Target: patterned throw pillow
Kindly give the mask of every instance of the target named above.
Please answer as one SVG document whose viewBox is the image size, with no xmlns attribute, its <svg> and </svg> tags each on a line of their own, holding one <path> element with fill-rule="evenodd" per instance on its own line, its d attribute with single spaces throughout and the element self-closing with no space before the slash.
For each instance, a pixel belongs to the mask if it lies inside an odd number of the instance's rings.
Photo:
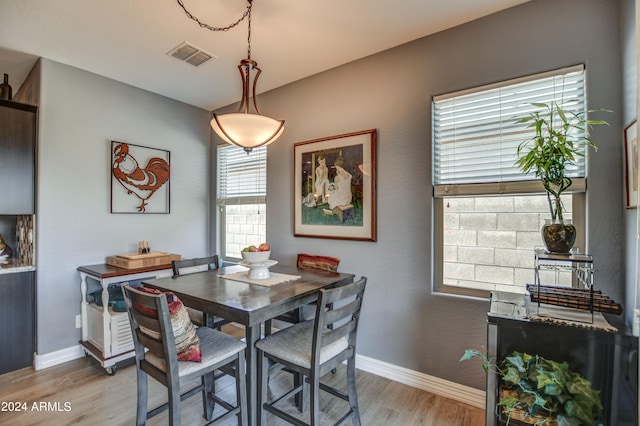
<svg viewBox="0 0 640 426">
<path fill-rule="evenodd" d="M 167 292 L 166 295 L 170 313 L 170 318 L 173 330 L 176 347 L 177 357 L 178 361 L 184 361 L 201 362 L 202 358 L 200 345 L 200 341 L 197 335 L 195 327 L 191 321 L 188 313 L 185 307 L 179 298 L 171 292 Z M 141 306 L 136 304 L 134 308 L 139 311 L 148 316 L 158 318 L 157 310 Z M 159 334 L 140 325 L 141 331 L 146 334 L 155 339 L 159 338 Z M 156 289 L 141 287 L 135 289 L 153 294 L 161 294 L 162 292 Z M 155 354 L 159 356 L 163 356 L 163 354 Z"/>
<path fill-rule="evenodd" d="M 338 271 L 337 270 L 340 262 L 340 258 L 329 256 L 316 255 L 312 255 L 304 253 L 299 253 L 297 263 L 298 267 L 304 268 L 319 269 L 334 272 Z"/>
</svg>

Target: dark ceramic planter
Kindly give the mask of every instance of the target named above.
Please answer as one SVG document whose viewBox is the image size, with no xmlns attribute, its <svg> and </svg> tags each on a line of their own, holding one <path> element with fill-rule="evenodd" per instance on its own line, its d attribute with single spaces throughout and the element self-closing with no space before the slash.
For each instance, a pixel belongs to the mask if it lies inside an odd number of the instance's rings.
<svg viewBox="0 0 640 426">
<path fill-rule="evenodd" d="M 571 220 L 566 219 L 563 221 L 555 221 L 547 219 L 541 230 L 543 241 L 547 250 L 552 253 L 566 254 L 570 252 L 575 242 L 576 236 L 576 231 L 575 227 L 571 222 Z"/>
</svg>

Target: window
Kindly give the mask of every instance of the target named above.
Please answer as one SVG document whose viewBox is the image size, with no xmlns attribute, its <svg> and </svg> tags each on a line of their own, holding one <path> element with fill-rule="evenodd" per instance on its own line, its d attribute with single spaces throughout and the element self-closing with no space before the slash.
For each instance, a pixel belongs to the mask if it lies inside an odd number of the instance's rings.
<svg viewBox="0 0 640 426">
<path fill-rule="evenodd" d="M 583 65 L 436 97 L 433 101 L 433 164 L 435 236 L 434 241 L 435 291 L 487 297 L 489 290 L 498 290 L 524 293 L 526 284 L 533 282 L 534 246 L 543 246 L 539 230 L 549 214 L 546 195 L 540 182 L 532 175 L 523 175 L 515 165 L 517 146 L 533 135 L 533 130 L 515 122 L 517 118 L 536 110 L 532 103 L 555 101 L 567 110 L 584 111 L 585 106 Z M 583 157 L 571 172 L 573 183 L 569 193 L 563 199 L 567 210 L 579 231 L 575 247 L 584 247 L 584 228 L 586 179 L 586 162 Z"/>
<path fill-rule="evenodd" d="M 267 147 L 254 148 L 249 155 L 241 148 L 230 145 L 219 145 L 218 150 L 218 159 L 217 170 L 218 174 L 217 203 L 220 214 L 220 227 L 221 255 L 223 259 L 237 260 L 241 258 L 240 250 L 249 245 L 258 245 L 266 240 L 266 165 Z"/>
</svg>

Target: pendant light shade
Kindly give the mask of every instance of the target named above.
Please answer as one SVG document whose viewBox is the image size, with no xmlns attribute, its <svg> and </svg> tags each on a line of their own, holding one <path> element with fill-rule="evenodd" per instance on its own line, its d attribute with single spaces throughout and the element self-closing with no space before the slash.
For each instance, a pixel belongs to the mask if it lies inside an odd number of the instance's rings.
<svg viewBox="0 0 640 426">
<path fill-rule="evenodd" d="M 211 122 L 211 126 L 218 136 L 226 142 L 242 147 L 245 151 L 249 152 L 254 148 L 267 145 L 275 141 L 284 132 L 284 121 L 276 120 L 272 118 L 257 114 L 239 112 L 234 113 L 218 115 L 214 113 Z"/>
<path fill-rule="evenodd" d="M 248 58 L 241 60 L 238 66 L 242 81 L 242 97 L 238 109 L 235 113 L 219 115 L 214 113 L 211 122 L 211 128 L 225 141 L 243 148 L 249 154 L 253 148 L 267 145 L 275 141 L 284 131 L 284 121 L 278 120 L 261 115 L 257 105 L 256 92 L 257 82 L 261 72 L 256 61 L 250 59 L 250 47 Z M 250 104 L 253 104 L 254 113 L 250 112 Z"/>
</svg>

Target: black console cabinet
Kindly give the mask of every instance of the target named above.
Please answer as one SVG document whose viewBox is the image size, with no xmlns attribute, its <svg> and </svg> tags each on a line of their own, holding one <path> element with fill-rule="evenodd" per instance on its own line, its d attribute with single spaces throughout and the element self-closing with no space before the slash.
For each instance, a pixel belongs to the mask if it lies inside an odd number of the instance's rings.
<svg viewBox="0 0 640 426">
<path fill-rule="evenodd" d="M 618 333 L 609 332 L 505 317 L 489 314 L 487 335 L 488 341 L 488 356 L 500 360 L 514 351 L 537 354 L 549 359 L 561 362 L 566 361 L 571 369 L 581 374 L 592 383 L 592 387 L 601 391 L 601 398 L 604 410 L 604 425 L 627 426 L 638 426 L 638 338 L 630 335 L 618 317 L 605 315 L 610 323 L 619 329 Z M 496 404 L 499 399 L 498 392 L 498 377 L 494 374 L 487 374 L 487 425 L 495 425 L 504 424 L 497 414 Z"/>
</svg>

